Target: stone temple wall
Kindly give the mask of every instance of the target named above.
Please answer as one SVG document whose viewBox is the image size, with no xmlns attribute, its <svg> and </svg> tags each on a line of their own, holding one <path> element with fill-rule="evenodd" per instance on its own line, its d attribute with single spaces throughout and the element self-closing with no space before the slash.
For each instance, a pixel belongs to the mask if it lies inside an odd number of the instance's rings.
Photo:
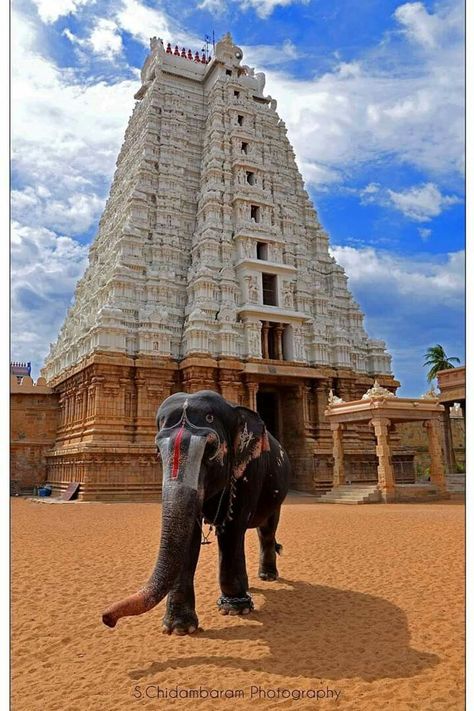
<svg viewBox="0 0 474 711">
<path fill-rule="evenodd" d="M 430 456 L 428 451 L 428 447 L 426 433 L 421 424 L 416 422 L 412 423 L 405 423 L 397 427 L 402 443 L 415 452 L 415 469 L 419 477 L 425 473 L 430 466 Z M 465 467 L 466 458 L 465 437 L 465 420 L 461 417 L 451 417 L 451 426 L 456 463 Z"/>
<path fill-rule="evenodd" d="M 10 404 L 11 420 L 11 449 L 10 479 L 13 483 L 13 488 L 18 492 L 30 491 L 36 486 L 44 482 L 46 478 L 46 455 L 55 443 L 59 413 L 59 397 L 52 389 L 46 386 L 46 382 L 43 378 L 39 378 L 35 385 L 31 377 L 18 378 L 12 375 L 11 382 L 11 400 Z"/>
</svg>

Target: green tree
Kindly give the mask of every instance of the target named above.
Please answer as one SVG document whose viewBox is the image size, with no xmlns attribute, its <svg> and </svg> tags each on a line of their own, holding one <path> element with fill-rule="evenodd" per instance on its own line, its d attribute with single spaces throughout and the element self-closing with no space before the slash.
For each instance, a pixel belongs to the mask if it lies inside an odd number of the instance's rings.
<svg viewBox="0 0 474 711">
<path fill-rule="evenodd" d="M 428 383 L 432 381 L 436 378 L 438 372 L 445 369 L 455 368 L 452 362 L 460 363 L 459 357 L 448 357 L 440 343 L 434 346 L 429 348 L 428 349 L 425 355 L 425 361 L 424 366 L 431 366 L 427 376 Z"/>
</svg>

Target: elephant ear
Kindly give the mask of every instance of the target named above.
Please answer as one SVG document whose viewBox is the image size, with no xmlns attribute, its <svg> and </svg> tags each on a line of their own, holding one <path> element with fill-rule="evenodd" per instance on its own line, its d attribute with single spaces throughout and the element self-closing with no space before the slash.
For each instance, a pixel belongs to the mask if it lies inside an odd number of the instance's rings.
<svg viewBox="0 0 474 711">
<path fill-rule="evenodd" d="M 264 423 L 259 414 L 245 407 L 235 406 L 238 424 L 233 447 L 233 474 L 236 479 L 242 477 L 250 461 L 259 457 L 261 453 L 270 449 L 267 431 Z"/>
</svg>

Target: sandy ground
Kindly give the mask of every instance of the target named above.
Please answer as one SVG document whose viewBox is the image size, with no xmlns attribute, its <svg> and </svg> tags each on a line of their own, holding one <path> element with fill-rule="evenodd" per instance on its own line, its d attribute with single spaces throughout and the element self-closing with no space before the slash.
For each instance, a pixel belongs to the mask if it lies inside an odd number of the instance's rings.
<svg viewBox="0 0 474 711">
<path fill-rule="evenodd" d="M 352 506 L 314 504 L 301 497 L 284 506 L 278 537 L 285 550 L 279 561 L 281 580 L 266 584 L 257 577 L 257 532 L 247 533 L 247 562 L 256 611 L 249 617 L 223 617 L 217 613 L 217 543 L 203 547 L 196 576 L 197 608 L 203 630 L 189 638 L 161 635 L 162 604 L 144 616 L 122 619 L 113 631 L 101 624 L 101 612 L 108 604 L 137 589 L 153 568 L 160 525 L 159 504 L 82 504 L 46 505 L 18 499 L 12 500 L 12 690 L 14 711 L 114 711 L 118 709 L 274 709 L 415 710 L 464 709 L 464 506 L 456 503 Z M 221 699 L 189 698 L 201 686 L 201 696 L 222 694 Z"/>
</svg>

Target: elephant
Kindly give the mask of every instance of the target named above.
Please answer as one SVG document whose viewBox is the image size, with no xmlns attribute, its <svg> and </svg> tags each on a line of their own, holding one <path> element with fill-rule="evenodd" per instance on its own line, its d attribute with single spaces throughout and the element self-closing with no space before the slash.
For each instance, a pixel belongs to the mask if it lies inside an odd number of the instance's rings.
<svg viewBox="0 0 474 711">
<path fill-rule="evenodd" d="M 198 619 L 195 608 L 194 576 L 200 550 L 203 522 L 215 526 L 219 552 L 219 581 L 221 594 L 217 602 L 218 609 L 223 615 L 249 614 L 253 608 L 246 568 L 244 544 L 246 529 L 257 528 L 260 543 L 259 578 L 273 582 L 278 576 L 276 557 L 283 547 L 275 539 L 281 507 L 289 489 L 290 461 L 280 443 L 270 434 L 258 413 L 246 407 L 232 404 L 215 391 L 204 390 L 191 394 L 180 392 L 169 396 L 158 409 L 156 442 L 163 465 L 162 508 L 162 527 L 159 551 L 154 569 L 147 583 L 136 593 L 110 606 L 101 617 L 105 625 L 113 628 L 121 617 L 141 614 L 151 610 L 167 595 L 166 611 L 163 620 L 163 632 L 180 635 L 191 634 L 198 629 Z"/>
</svg>

